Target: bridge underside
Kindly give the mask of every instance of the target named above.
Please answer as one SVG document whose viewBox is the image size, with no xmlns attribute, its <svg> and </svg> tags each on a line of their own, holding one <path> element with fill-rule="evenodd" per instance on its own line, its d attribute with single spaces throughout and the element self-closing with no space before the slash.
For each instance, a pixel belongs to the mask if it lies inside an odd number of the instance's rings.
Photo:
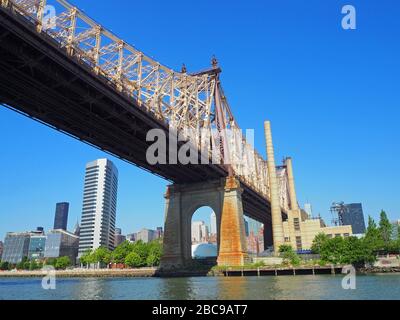
<svg viewBox="0 0 400 320">
<path fill-rule="evenodd" d="M 222 165 L 150 165 L 146 160 L 146 150 L 151 143 L 146 142 L 146 135 L 149 130 L 157 128 L 168 132 L 167 126 L 153 115 L 134 103 L 131 97 L 126 96 L 110 85 L 109 81 L 95 74 L 91 69 L 67 55 L 66 48 L 61 48 L 53 39 L 45 34 L 38 34 L 29 23 L 17 15 L 13 15 L 0 6 L 0 103 L 43 123 L 159 176 L 177 184 L 199 182 L 219 179 L 227 176 L 227 171 Z M 243 208 L 246 215 L 261 222 L 270 222 L 270 204 L 267 200 L 242 182 L 243 194 Z"/>
</svg>

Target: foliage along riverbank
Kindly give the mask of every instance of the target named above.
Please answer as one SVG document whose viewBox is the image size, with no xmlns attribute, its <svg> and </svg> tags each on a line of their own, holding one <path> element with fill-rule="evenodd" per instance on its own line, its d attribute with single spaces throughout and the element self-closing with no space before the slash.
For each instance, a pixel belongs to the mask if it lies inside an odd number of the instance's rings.
<svg viewBox="0 0 400 320">
<path fill-rule="evenodd" d="M 123 242 L 112 251 L 106 248 L 101 247 L 93 251 L 90 250 L 84 253 L 80 259 L 80 264 L 87 266 L 97 264 L 104 267 L 112 264 L 125 266 L 129 268 L 154 267 L 159 265 L 162 254 L 162 244 L 161 240 L 155 240 L 148 243 L 146 243 L 139 241 L 132 243 L 128 241 Z"/>
<path fill-rule="evenodd" d="M 113 265 L 117 265 L 121 268 L 132 268 L 155 267 L 159 265 L 162 253 L 162 245 L 161 240 L 156 240 L 149 243 L 145 243 L 141 241 L 133 243 L 126 241 L 119 245 L 112 251 L 104 247 L 101 247 L 95 250 L 89 250 L 83 254 L 80 260 L 80 264 L 88 268 L 96 266 L 98 267 L 107 269 Z M 51 266 L 58 270 L 65 270 L 74 266 L 69 257 L 49 258 L 38 260 L 33 260 L 29 261 L 28 257 L 24 257 L 20 263 L 16 264 L 11 264 L 4 261 L 0 263 L 0 270 L 7 271 L 15 270 L 22 271 L 22 270 L 29 271 L 41 270 L 44 266 Z"/>
<path fill-rule="evenodd" d="M 313 242 L 312 249 L 313 252 L 320 255 L 320 258 L 323 263 L 340 264 L 351 264 L 361 268 L 369 265 L 373 265 L 377 260 L 378 255 L 392 254 L 396 255 L 400 255 L 400 232 L 397 233 L 397 240 L 393 236 L 393 227 L 389 221 L 385 212 L 381 211 L 379 225 L 377 225 L 373 219 L 369 216 L 368 226 L 364 237 L 358 238 L 353 236 L 345 238 L 339 237 L 329 238 L 324 234 L 317 235 Z"/>
</svg>

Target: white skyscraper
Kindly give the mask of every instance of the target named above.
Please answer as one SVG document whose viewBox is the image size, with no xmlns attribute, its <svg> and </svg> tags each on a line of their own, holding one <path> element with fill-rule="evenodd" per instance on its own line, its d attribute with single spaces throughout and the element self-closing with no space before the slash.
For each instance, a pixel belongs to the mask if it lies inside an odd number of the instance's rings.
<svg viewBox="0 0 400 320">
<path fill-rule="evenodd" d="M 193 221 L 192 224 L 192 233 L 191 231 L 192 239 L 192 243 L 204 243 L 208 242 L 209 238 L 209 235 L 208 228 L 205 223 L 204 221 Z"/>
<path fill-rule="evenodd" d="M 211 235 L 216 235 L 217 233 L 217 226 L 216 215 L 214 211 L 211 213 L 210 220 L 210 231 Z"/>
<path fill-rule="evenodd" d="M 114 164 L 109 159 L 101 159 L 88 163 L 86 166 L 82 215 L 80 230 L 79 251 L 79 256 L 89 249 L 93 250 L 103 246 L 112 250 L 114 247 L 115 225 L 117 199 L 118 171 Z"/>
</svg>

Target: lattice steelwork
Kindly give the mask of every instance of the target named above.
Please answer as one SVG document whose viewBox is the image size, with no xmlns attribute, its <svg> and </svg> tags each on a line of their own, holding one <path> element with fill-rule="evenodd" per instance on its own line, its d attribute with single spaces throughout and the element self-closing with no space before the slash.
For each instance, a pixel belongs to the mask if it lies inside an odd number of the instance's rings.
<svg viewBox="0 0 400 320">
<path fill-rule="evenodd" d="M 232 114 L 222 88 L 219 77 L 220 70 L 215 61 L 212 69 L 195 74 L 189 74 L 184 70 L 177 72 L 162 65 L 122 40 L 87 16 L 82 11 L 63 0 L 0 0 L 3 6 L 25 17 L 35 25 L 38 33 L 45 32 L 58 42 L 60 47 L 65 49 L 71 57 L 88 66 L 99 77 L 103 77 L 118 91 L 131 97 L 137 105 L 153 115 L 177 132 L 207 129 L 213 142 L 206 145 L 209 158 L 216 157 L 223 163 L 228 163 L 229 170 L 257 192 L 269 199 L 269 182 L 266 162 L 246 140 Z M 286 188 L 287 182 L 281 181 L 284 176 L 280 175 L 281 203 L 283 208 L 288 208 L 288 200 Z M 190 139 L 200 151 L 204 147 L 200 137 L 196 135 Z M 227 136 L 224 129 L 233 129 L 235 134 Z M 53 8 L 55 16 L 45 16 Z"/>
</svg>

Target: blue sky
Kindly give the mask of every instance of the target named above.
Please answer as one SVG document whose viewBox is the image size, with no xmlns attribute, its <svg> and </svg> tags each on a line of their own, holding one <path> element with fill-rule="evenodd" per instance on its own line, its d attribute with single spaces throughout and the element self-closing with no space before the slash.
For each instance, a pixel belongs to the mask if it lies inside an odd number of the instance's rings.
<svg viewBox="0 0 400 320">
<path fill-rule="evenodd" d="M 162 63 L 179 70 L 183 62 L 191 72 L 208 67 L 211 56 L 215 54 L 223 68 L 222 81 L 234 113 L 242 128 L 255 128 L 256 148 L 264 155 L 263 120 L 271 119 L 277 160 L 287 156 L 293 156 L 296 184 L 300 203 L 311 201 L 315 214 L 320 213 L 330 223 L 329 207 L 333 201 L 362 202 L 366 214 L 377 218 L 380 210 L 385 209 L 392 220 L 400 218 L 399 185 L 400 175 L 396 162 L 399 158 L 400 76 L 400 4 L 397 0 L 343 1 L 328 0 L 294 1 L 210 1 L 100 1 L 74 0 L 73 3 L 119 36 Z M 69 225 L 73 227 L 81 213 L 84 169 L 87 162 L 107 155 L 0 106 L 1 157 L 0 176 L 0 239 L 4 238 L 6 231 L 21 231 L 43 226 L 47 229 L 52 226 L 56 201 L 67 201 L 71 203 Z M 128 164 L 112 158 L 119 170 L 119 186 L 117 223 L 125 233 L 135 231 L 143 227 L 153 228 L 163 224 L 165 181 Z M 357 10 L 357 30 L 342 30 L 341 25 L 341 7 L 346 4 L 353 4 Z"/>
</svg>

